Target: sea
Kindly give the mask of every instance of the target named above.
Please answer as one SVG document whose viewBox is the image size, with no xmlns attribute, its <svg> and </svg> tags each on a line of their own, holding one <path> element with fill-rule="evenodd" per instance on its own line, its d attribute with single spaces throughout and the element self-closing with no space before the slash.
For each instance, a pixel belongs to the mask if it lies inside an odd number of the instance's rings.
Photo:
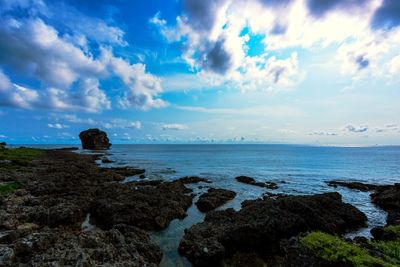
<svg viewBox="0 0 400 267">
<path fill-rule="evenodd" d="M 198 144 L 194 145 L 184 144 L 166 144 L 134 145 L 113 145 L 107 153 L 107 157 L 115 163 L 108 164 L 103 167 L 128 166 L 146 169 L 146 179 L 171 181 L 186 176 L 199 176 L 211 180 L 213 184 L 195 184 L 189 185 L 197 195 L 193 203 L 197 200 L 199 194 L 206 191 L 201 185 L 210 185 L 215 188 L 223 188 L 232 190 L 237 193 L 236 198 L 218 209 L 232 208 L 239 210 L 243 200 L 260 198 L 265 192 L 299 195 L 306 195 L 327 192 L 338 192 L 343 196 L 343 201 L 352 204 L 365 213 L 368 218 L 368 227 L 347 234 L 349 238 L 358 235 L 370 237 L 369 231 L 372 227 L 385 225 L 387 214 L 370 202 L 369 192 L 362 192 L 341 187 L 335 188 L 327 186 L 327 182 L 331 180 L 354 181 L 375 184 L 391 184 L 400 182 L 400 146 L 346 147 L 294 145 L 227 144 Z M 151 238 L 158 243 L 165 255 L 160 266 L 191 266 L 189 262 L 177 252 L 177 248 L 186 228 L 204 220 L 204 215 L 193 204 L 188 211 L 188 216 L 181 220 L 175 220 L 170 223 L 169 227 L 161 231 L 151 233 Z M 237 182 L 234 177 L 244 175 L 252 177 L 259 181 L 269 181 L 277 183 L 279 188 L 275 190 L 261 188 Z M 137 177 L 128 177 L 125 182 L 137 180 Z M 79 153 L 90 153 L 90 151 L 80 150 Z"/>
</svg>

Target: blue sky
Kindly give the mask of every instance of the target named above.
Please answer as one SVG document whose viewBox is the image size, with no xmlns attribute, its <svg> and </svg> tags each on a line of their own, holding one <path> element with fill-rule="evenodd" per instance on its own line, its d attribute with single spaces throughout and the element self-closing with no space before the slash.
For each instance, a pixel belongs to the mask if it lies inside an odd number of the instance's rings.
<svg viewBox="0 0 400 267">
<path fill-rule="evenodd" d="M 396 0 L 332 0 L 328 1 L 306 0 L 246 0 L 240 1 L 220 0 L 134 1 L 122 0 L 80 1 L 0 0 L 0 139 L 10 143 L 77 143 L 79 131 L 96 126 L 106 131 L 113 143 L 245 143 L 250 142 L 331 145 L 376 145 L 400 144 L 400 2 Z"/>
</svg>

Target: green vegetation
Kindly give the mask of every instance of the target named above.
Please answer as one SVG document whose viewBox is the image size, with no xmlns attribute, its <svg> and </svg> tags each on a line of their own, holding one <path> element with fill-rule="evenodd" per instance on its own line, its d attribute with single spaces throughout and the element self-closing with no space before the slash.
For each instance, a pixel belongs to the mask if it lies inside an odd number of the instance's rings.
<svg viewBox="0 0 400 267">
<path fill-rule="evenodd" d="M 392 259 L 390 255 L 387 255 L 386 261 L 380 258 L 370 255 L 367 250 L 356 245 L 347 242 L 338 237 L 320 232 L 313 232 L 300 239 L 300 244 L 307 249 L 308 249 L 318 257 L 328 261 L 339 263 L 349 263 L 357 267 L 381 266 L 388 267 L 397 266 L 395 259 Z"/>
<path fill-rule="evenodd" d="M 385 227 L 384 226 L 384 231 L 388 233 L 393 234 L 395 240 L 383 241 L 371 241 L 370 244 L 374 247 L 380 251 L 388 258 L 399 266 L 400 266 L 400 225 L 390 225 Z"/>
<path fill-rule="evenodd" d="M 400 266 L 400 240 L 395 240 L 397 241 L 383 241 L 375 242 L 377 241 L 370 242 L 370 244 L 383 253 L 387 259 L 396 264 L 396 266 Z"/>
<path fill-rule="evenodd" d="M 8 160 L 15 164 L 25 166 L 29 164 L 29 162 L 36 158 L 40 156 L 44 153 L 44 151 L 40 149 L 26 148 L 17 148 L 15 149 L 8 149 L 0 150 L 0 160 Z"/>
<path fill-rule="evenodd" d="M 15 190 L 20 188 L 22 186 L 18 183 L 14 182 L 15 183 L 0 184 L 0 196 L 4 196 L 7 195 Z"/>
<path fill-rule="evenodd" d="M 400 239 L 400 225 L 390 225 L 385 227 L 384 226 L 384 231 L 388 233 L 390 233 L 396 235 L 397 238 Z"/>
</svg>

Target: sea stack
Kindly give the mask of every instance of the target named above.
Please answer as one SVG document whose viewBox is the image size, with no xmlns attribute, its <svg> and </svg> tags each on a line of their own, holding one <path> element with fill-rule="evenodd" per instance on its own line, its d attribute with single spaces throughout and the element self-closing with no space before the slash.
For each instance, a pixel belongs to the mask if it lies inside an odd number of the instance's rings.
<svg viewBox="0 0 400 267">
<path fill-rule="evenodd" d="M 96 129 L 90 129 L 83 131 L 79 134 L 80 140 L 81 138 L 82 147 L 83 149 L 100 150 L 104 150 L 109 149 L 111 145 L 107 136 L 107 134 L 99 129 L 95 128 Z"/>
</svg>

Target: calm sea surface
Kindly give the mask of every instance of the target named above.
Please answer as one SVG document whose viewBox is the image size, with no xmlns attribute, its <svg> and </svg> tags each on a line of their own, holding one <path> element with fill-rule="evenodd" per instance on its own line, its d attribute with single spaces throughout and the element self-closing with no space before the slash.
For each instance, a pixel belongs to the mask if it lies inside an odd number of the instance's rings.
<svg viewBox="0 0 400 267">
<path fill-rule="evenodd" d="M 362 234 L 368 237 L 370 227 L 385 224 L 386 213 L 370 203 L 369 193 L 355 191 L 342 188 L 327 187 L 326 181 L 333 180 L 358 181 L 376 184 L 392 184 L 400 181 L 400 146 L 384 147 L 353 147 L 349 148 L 341 147 L 322 147 L 287 145 L 112 145 L 108 158 L 116 162 L 105 166 L 132 166 L 146 169 L 147 179 L 158 179 L 173 180 L 188 175 L 196 175 L 207 178 L 213 182 L 211 186 L 217 188 L 225 188 L 233 190 L 239 195 L 220 209 L 231 207 L 240 210 L 240 204 L 243 200 L 257 198 L 267 191 L 276 193 L 297 194 L 312 194 L 333 191 L 341 193 L 344 201 L 354 205 L 365 213 L 369 219 L 369 228 L 348 235 Z M 152 233 L 152 239 L 159 243 L 165 255 L 161 266 L 190 266 L 186 259 L 179 256 L 176 250 L 185 229 L 196 223 L 201 222 L 205 216 L 193 205 L 188 212 L 189 216 L 182 220 L 174 220 L 167 229 L 159 232 Z M 260 181 L 275 181 L 279 186 L 279 190 L 268 190 L 236 182 L 234 178 L 240 175 L 250 176 Z M 189 186 L 197 193 L 203 192 L 207 189 L 198 189 L 198 184 Z M 127 178 L 132 181 L 138 178 Z"/>
</svg>

